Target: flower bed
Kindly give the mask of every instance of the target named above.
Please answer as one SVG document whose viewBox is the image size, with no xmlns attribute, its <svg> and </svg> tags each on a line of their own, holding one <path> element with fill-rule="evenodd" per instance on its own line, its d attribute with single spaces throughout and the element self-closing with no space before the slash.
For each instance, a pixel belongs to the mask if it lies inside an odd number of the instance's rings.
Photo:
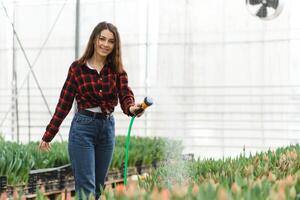
<svg viewBox="0 0 300 200">
<path fill-rule="evenodd" d="M 103 199 L 172 199 L 176 200 L 183 199 L 218 199 L 222 200 L 231 199 L 247 199 L 251 200 L 282 199 L 300 199 L 300 149 L 299 145 L 295 145 L 284 148 L 279 148 L 275 151 L 269 151 L 264 153 L 260 153 L 249 157 L 242 155 L 234 159 L 230 158 L 218 160 L 206 159 L 208 160 L 198 160 L 195 162 L 186 162 L 176 158 L 175 156 L 152 172 L 147 176 L 140 176 L 138 184 L 131 182 L 125 188 L 122 184 L 115 189 L 106 190 Z"/>
</svg>

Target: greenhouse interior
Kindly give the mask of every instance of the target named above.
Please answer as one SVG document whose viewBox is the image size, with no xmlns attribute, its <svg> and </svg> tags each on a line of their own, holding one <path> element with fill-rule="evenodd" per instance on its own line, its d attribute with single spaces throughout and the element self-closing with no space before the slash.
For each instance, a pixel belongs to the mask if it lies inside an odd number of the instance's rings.
<svg viewBox="0 0 300 200">
<path fill-rule="evenodd" d="M 120 50 L 124 68 L 128 76 L 128 84 L 139 107 L 147 97 L 151 102 L 140 117 L 131 116 L 123 110 L 120 97 L 113 113 L 115 121 L 115 143 L 113 155 L 105 181 L 106 187 L 96 199 L 294 199 L 300 198 L 300 149 L 299 145 L 300 137 L 300 29 L 300 1 L 293 0 L 121 0 L 0 0 L 0 200 L 25 198 L 30 199 L 74 199 L 78 195 L 73 176 L 74 163 L 70 164 L 68 149 L 70 132 L 79 107 L 75 100 L 52 142 L 50 152 L 42 152 L 39 146 L 58 105 L 73 62 L 82 57 L 86 50 L 93 28 L 101 22 L 111 23 L 116 27 L 120 38 Z M 137 167 L 138 162 L 142 163 L 142 168 Z"/>
</svg>

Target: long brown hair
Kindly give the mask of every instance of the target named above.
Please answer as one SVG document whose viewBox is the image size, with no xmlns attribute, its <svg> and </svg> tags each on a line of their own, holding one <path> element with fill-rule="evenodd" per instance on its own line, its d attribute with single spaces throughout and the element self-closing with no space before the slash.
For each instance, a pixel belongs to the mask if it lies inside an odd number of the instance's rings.
<svg viewBox="0 0 300 200">
<path fill-rule="evenodd" d="M 93 30 L 91 34 L 86 48 L 82 56 L 78 61 L 81 65 L 82 64 L 86 63 L 88 59 L 89 59 L 93 56 L 94 52 L 94 43 L 102 31 L 107 29 L 108 30 L 113 33 L 115 42 L 114 47 L 112 52 L 107 56 L 106 61 L 109 67 L 112 67 L 113 70 L 118 73 L 122 73 L 123 71 L 123 66 L 121 52 L 121 43 L 119 34 L 117 29 L 113 24 L 105 22 L 100 22 Z"/>
</svg>

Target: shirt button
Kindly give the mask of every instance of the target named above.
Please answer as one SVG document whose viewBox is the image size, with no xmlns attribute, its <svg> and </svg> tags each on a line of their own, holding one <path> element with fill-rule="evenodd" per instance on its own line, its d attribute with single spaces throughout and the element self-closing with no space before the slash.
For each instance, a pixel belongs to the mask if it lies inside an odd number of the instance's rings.
<svg viewBox="0 0 300 200">
<path fill-rule="evenodd" d="M 101 82 L 102 80 L 102 78 L 100 77 Z"/>
<path fill-rule="evenodd" d="M 102 89 L 100 89 L 99 92 L 102 92 Z"/>
</svg>

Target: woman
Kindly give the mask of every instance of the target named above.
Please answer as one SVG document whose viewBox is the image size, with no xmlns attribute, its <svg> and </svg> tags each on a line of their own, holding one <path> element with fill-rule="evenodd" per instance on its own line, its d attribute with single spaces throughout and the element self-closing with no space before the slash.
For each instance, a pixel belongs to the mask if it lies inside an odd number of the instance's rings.
<svg viewBox="0 0 300 200">
<path fill-rule="evenodd" d="M 75 179 L 75 190 L 81 199 L 83 190 L 86 196 L 93 194 L 97 200 L 100 196 L 100 188 L 104 186 L 104 181 L 112 158 L 115 141 L 115 122 L 112 113 L 119 100 L 123 111 L 126 115 L 133 116 L 138 109 L 140 105 L 135 105 L 134 95 L 128 84 L 128 78 L 122 63 L 120 41 L 118 30 L 113 24 L 105 22 L 100 22 L 94 29 L 91 35 L 86 49 L 82 57 L 78 60 L 72 63 L 69 69 L 67 78 L 62 89 L 59 100 L 54 114 L 44 134 L 39 146 L 42 151 L 50 151 L 50 143 L 58 131 L 62 122 L 69 112 L 72 106 L 74 98 L 76 98 L 78 109 L 72 121 L 69 136 L 69 144 L 68 149 Z M 138 117 L 142 115 L 141 112 Z"/>
</svg>

